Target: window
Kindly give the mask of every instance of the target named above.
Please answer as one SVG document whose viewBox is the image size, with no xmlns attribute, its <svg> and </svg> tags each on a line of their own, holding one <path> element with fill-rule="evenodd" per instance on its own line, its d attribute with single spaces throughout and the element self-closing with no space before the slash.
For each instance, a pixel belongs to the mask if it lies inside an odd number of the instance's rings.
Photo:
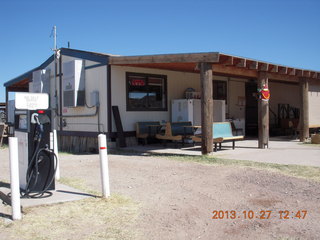
<svg viewBox="0 0 320 240">
<path fill-rule="evenodd" d="M 227 82 L 225 81 L 213 81 L 213 99 L 218 100 L 225 100 L 227 103 Z"/>
<path fill-rule="evenodd" d="M 163 75 L 156 75 L 137 73 L 131 73 L 127 72 L 126 75 L 127 97 L 127 111 L 167 111 L 167 77 Z"/>
</svg>

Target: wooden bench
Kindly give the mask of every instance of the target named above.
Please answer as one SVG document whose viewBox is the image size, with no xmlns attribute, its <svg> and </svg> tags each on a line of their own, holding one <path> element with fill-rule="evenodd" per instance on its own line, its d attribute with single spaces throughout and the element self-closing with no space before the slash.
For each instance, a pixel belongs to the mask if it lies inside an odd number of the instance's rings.
<svg viewBox="0 0 320 240">
<path fill-rule="evenodd" d="M 143 139 L 144 140 L 144 144 L 147 144 L 147 139 L 151 137 L 155 137 L 156 134 L 161 126 L 159 121 L 148 121 L 144 122 L 137 122 L 136 125 L 136 136 L 139 142 L 139 139 Z"/>
<path fill-rule="evenodd" d="M 166 125 L 164 134 L 156 134 L 156 138 L 162 140 L 165 144 L 167 140 L 168 140 L 176 142 L 181 141 L 182 143 L 183 146 L 184 144 L 184 139 L 194 135 L 194 133 L 193 128 L 185 127 L 188 126 L 192 126 L 192 123 L 190 122 L 171 122 L 173 123 L 167 122 Z"/>
</svg>

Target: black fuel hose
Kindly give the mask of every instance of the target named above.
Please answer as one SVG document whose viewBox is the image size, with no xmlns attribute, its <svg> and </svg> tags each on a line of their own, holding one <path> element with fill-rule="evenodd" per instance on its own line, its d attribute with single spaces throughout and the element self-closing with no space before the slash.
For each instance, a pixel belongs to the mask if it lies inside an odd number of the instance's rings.
<svg viewBox="0 0 320 240">
<path fill-rule="evenodd" d="M 42 148 L 37 151 L 37 153 L 35 159 L 37 159 L 33 168 L 30 162 L 29 167 L 33 169 L 36 168 L 36 177 L 32 187 L 29 187 L 32 178 L 33 172 L 35 170 L 31 170 L 25 190 L 21 197 L 24 198 L 35 198 L 48 197 L 52 195 L 52 193 L 50 192 L 48 192 L 49 186 L 50 187 L 54 180 L 57 168 L 57 157 L 55 153 L 47 148 Z M 43 190 L 35 192 L 31 190 L 36 184 L 38 180 L 38 162 L 39 156 L 42 151 L 46 151 L 50 153 L 48 154 L 53 154 L 54 158 L 54 162 L 53 165 L 55 166 L 53 174 L 50 180 L 48 178 L 47 180 L 44 186 L 45 186 Z M 49 169 L 49 173 L 51 170 L 52 169 Z"/>
</svg>

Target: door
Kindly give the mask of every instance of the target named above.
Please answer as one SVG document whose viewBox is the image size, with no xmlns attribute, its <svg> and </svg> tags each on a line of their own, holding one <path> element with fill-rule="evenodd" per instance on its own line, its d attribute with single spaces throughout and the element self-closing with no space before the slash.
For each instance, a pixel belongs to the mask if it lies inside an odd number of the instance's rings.
<svg viewBox="0 0 320 240">
<path fill-rule="evenodd" d="M 258 136 L 258 110 L 257 89 L 257 83 L 255 82 L 247 82 L 245 88 L 246 99 L 245 120 L 245 135 L 248 136 Z"/>
</svg>

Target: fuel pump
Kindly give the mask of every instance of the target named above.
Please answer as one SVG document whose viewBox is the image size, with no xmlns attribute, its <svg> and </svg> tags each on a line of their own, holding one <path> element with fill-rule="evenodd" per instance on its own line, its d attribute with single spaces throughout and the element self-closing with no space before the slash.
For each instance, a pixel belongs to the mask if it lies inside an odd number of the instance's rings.
<svg viewBox="0 0 320 240">
<path fill-rule="evenodd" d="M 54 166 L 55 156 L 52 150 L 49 148 L 50 144 L 50 139 L 51 125 L 50 118 L 51 110 L 16 110 L 15 115 L 15 135 L 18 139 L 19 151 L 19 164 L 20 186 L 22 196 L 29 197 L 37 197 L 44 196 L 45 193 L 51 195 L 48 191 L 56 189 L 54 180 L 55 172 Z"/>
</svg>

